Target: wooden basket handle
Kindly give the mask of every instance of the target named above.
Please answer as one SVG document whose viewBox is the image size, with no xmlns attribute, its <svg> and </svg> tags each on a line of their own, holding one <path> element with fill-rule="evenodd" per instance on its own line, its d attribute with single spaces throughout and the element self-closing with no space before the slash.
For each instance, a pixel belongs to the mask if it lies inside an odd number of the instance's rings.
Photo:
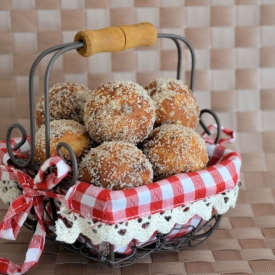
<svg viewBox="0 0 275 275">
<path fill-rule="evenodd" d="M 78 53 L 83 56 L 86 57 L 93 55 L 100 52 L 116 52 L 125 50 L 139 46 L 150 46 L 154 44 L 157 38 L 157 31 L 154 25 L 148 22 L 138 23 L 140 24 L 131 25 L 117 26 L 95 30 L 90 30 L 80 31 L 75 35 L 74 42 L 81 41 L 84 43 L 84 47 L 77 49 Z"/>
</svg>

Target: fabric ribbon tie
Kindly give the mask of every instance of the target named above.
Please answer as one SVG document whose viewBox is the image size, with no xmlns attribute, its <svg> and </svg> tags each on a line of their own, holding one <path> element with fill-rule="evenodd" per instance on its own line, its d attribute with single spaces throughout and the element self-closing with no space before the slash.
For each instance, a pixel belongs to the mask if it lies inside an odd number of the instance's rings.
<svg viewBox="0 0 275 275">
<path fill-rule="evenodd" d="M 64 195 L 58 194 L 50 190 L 54 187 L 66 176 L 71 169 L 63 160 L 61 157 L 57 156 L 48 159 L 44 164 L 42 164 L 35 178 L 31 178 L 28 174 L 23 173 L 22 171 L 18 170 L 11 166 L 6 166 L 0 165 L 0 180 L 16 180 L 23 189 L 22 194 L 17 197 L 11 204 L 0 226 L 0 237 L 15 241 L 21 228 L 27 218 L 30 211 L 33 208 L 36 218 L 38 222 L 33 236 L 28 247 L 24 263 L 19 265 L 1 257 L 0 260 L 0 273 L 11 274 L 22 274 L 26 272 L 38 262 L 44 248 L 46 233 L 44 222 L 44 206 L 43 202 L 46 197 L 62 200 L 64 200 Z M 45 172 L 49 170 L 47 169 L 54 166 L 57 168 L 46 176 Z"/>
<path fill-rule="evenodd" d="M 38 191 L 35 190 L 28 187 L 25 187 L 23 190 L 23 194 L 28 197 L 36 197 L 40 195 Z"/>
</svg>

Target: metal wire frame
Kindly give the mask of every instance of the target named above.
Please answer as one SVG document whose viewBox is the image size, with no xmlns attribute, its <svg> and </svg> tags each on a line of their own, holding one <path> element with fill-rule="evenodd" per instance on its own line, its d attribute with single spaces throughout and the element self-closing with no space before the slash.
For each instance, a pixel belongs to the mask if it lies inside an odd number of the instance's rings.
<svg viewBox="0 0 275 275">
<path fill-rule="evenodd" d="M 83 43 L 77 43 L 73 42 L 73 43 L 62 44 L 60 45 L 54 46 L 42 52 L 35 60 L 31 68 L 29 75 L 29 99 L 30 121 L 30 131 L 31 145 L 29 158 L 26 160 L 19 159 L 14 156 L 13 152 L 20 148 L 27 140 L 27 135 L 25 129 L 20 124 L 16 123 L 13 124 L 8 128 L 6 136 L 7 145 L 7 149 L 10 156 L 11 161 L 13 165 L 19 168 L 25 168 L 30 167 L 33 161 L 35 144 L 35 119 L 34 86 L 34 79 L 35 71 L 38 65 L 43 58 L 54 51 L 61 50 L 68 47 L 70 48 L 73 44 L 76 47 L 83 47 Z M 22 139 L 17 145 L 12 148 L 10 144 L 11 134 L 14 128 L 19 129 L 22 135 Z M 48 90 L 44 90 L 44 95 L 46 95 L 46 106 L 48 110 L 48 101 L 47 102 L 48 94 Z M 47 69 L 47 74 L 49 74 L 51 69 L 50 64 Z M 45 76 L 45 86 L 48 86 L 47 76 Z M 46 111 L 48 113 L 49 113 L 47 109 Z"/>
<path fill-rule="evenodd" d="M 193 48 L 189 41 L 185 38 L 179 35 L 172 34 L 168 34 L 162 33 L 164 34 L 159 33 L 161 34 L 158 34 L 158 38 L 167 38 L 173 40 L 176 45 L 178 55 L 177 68 L 177 73 L 176 78 L 179 79 L 180 79 L 181 67 L 182 53 L 182 49 L 180 44 L 179 41 L 183 42 L 188 48 L 190 52 L 191 56 L 191 71 L 189 88 L 193 91 L 194 90 L 195 70 L 195 66 L 196 62 L 194 49 Z"/>
<path fill-rule="evenodd" d="M 50 131 L 49 127 L 50 123 L 49 98 L 49 81 L 52 68 L 58 57 L 63 54 L 74 49 L 78 49 L 84 46 L 83 42 L 79 41 L 55 46 L 46 50 L 39 55 L 34 62 L 31 68 L 29 76 L 29 99 L 30 121 L 30 133 L 31 145 L 29 158 L 25 160 L 16 157 L 13 152 L 20 148 L 27 140 L 27 135 L 23 126 L 17 123 L 12 124 L 8 129 L 6 136 L 7 149 L 10 156 L 11 163 L 16 167 L 21 168 L 30 168 L 37 169 L 37 165 L 33 164 L 34 151 L 35 145 L 35 118 L 34 95 L 34 77 L 37 66 L 44 57 L 53 52 L 55 53 L 50 60 L 46 69 L 44 81 L 45 134 L 46 146 L 46 157 L 50 157 Z M 182 237 L 174 240 L 166 240 L 166 235 L 160 234 L 157 235 L 157 241 L 148 246 L 138 247 L 134 245 L 132 254 L 124 256 L 114 254 L 114 246 L 109 244 L 109 255 L 104 255 L 94 247 L 89 246 L 89 250 L 86 244 L 76 242 L 72 245 L 61 243 L 62 246 L 73 251 L 78 252 L 94 260 L 107 263 L 114 268 L 131 264 L 139 258 L 143 257 L 153 252 L 168 250 L 183 249 L 186 247 L 192 247 L 195 240 L 198 244 L 206 239 L 217 228 L 222 215 L 214 215 L 211 220 L 204 225 L 198 225 L 198 227 L 193 227 L 189 233 Z M 191 44 L 182 36 L 171 34 L 158 34 L 158 38 L 167 38 L 174 41 L 177 49 L 178 57 L 176 78 L 180 79 L 181 70 L 182 50 L 179 41 L 183 42 L 189 49 L 191 56 L 191 69 L 190 82 L 189 87 L 194 92 L 195 66 L 195 53 Z M 77 181 L 78 170 L 76 157 L 69 145 L 65 143 L 61 143 L 57 145 L 57 150 L 61 156 L 61 147 L 66 148 L 71 156 L 73 169 L 73 176 L 69 179 L 70 183 L 67 186 L 73 185 Z M 212 110 L 205 109 L 200 111 L 200 118 L 199 122 L 207 134 L 210 135 L 209 131 L 202 120 L 202 114 L 207 113 L 213 116 L 218 127 L 215 143 L 217 144 L 220 138 L 221 127 L 218 117 Z M 17 145 L 12 148 L 10 142 L 12 130 L 16 128 L 20 130 L 22 137 L 21 141 Z M 51 206 L 52 213 L 46 213 L 52 218 L 53 222 L 57 219 L 57 215 L 53 199 L 46 200 Z M 196 234 L 213 220 L 216 222 L 212 225 L 204 234 Z M 36 226 L 36 222 L 27 218 L 26 226 L 34 230 Z M 47 234 L 47 238 L 53 240 L 52 234 Z"/>
<path fill-rule="evenodd" d="M 49 142 L 50 138 L 49 123 L 50 125 L 49 96 L 49 80 L 52 67 L 59 56 L 71 50 L 81 48 L 85 45 L 80 40 L 79 42 L 75 42 L 54 46 L 42 52 L 35 60 L 31 68 L 29 76 L 29 99 L 30 121 L 30 133 L 31 145 L 29 158 L 25 160 L 16 157 L 13 152 L 20 148 L 26 141 L 27 135 L 23 126 L 17 123 L 12 124 L 8 129 L 6 134 L 7 148 L 12 164 L 19 168 L 26 168 L 31 166 L 33 162 L 35 143 L 35 117 L 34 94 L 34 79 L 35 71 L 38 65 L 43 58 L 53 52 L 56 52 L 50 60 L 46 69 L 44 81 L 45 119 L 45 129 L 46 151 L 46 157 L 49 158 L 50 147 Z M 189 49 L 191 56 L 191 69 L 190 82 L 189 86 L 192 91 L 194 91 L 195 67 L 195 52 L 188 40 L 181 36 L 173 34 L 158 34 L 158 38 L 167 38 L 173 40 L 176 45 L 178 53 L 177 72 L 176 78 L 180 80 L 182 53 L 182 49 L 179 41 L 183 42 Z M 12 148 L 10 142 L 12 130 L 16 128 L 20 130 L 22 137 L 21 141 L 17 145 Z M 220 123 L 217 117 L 213 111 L 207 109 L 201 110 L 201 115 L 206 112 L 210 113 L 214 118 L 220 130 Z M 201 117 L 199 122 L 205 131 L 210 135 L 210 134 Z M 218 131 L 216 142 L 218 141 L 220 131 Z M 71 184 L 74 184 L 73 180 Z"/>
</svg>

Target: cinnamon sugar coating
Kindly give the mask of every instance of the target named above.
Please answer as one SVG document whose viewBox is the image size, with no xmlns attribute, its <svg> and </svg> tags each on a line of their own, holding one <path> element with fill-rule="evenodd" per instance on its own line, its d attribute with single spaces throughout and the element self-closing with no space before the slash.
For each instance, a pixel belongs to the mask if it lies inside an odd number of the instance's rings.
<svg viewBox="0 0 275 275">
<path fill-rule="evenodd" d="M 146 138 L 150 133 L 152 131 L 155 120 L 155 108 L 152 100 L 145 90 L 139 85 L 131 81 L 122 81 L 109 82 L 101 85 L 92 91 L 91 95 L 84 106 L 84 120 L 85 126 L 92 139 L 99 144 L 105 141 L 123 141 L 137 144 Z"/>
<path fill-rule="evenodd" d="M 195 97 L 191 90 L 180 80 L 172 78 L 159 78 L 149 83 L 149 84 L 144 87 L 154 102 L 156 110 L 156 116 L 155 127 L 159 126 L 164 123 L 178 124 L 189 127 L 195 129 L 197 125 L 199 118 L 199 108 Z"/>
<path fill-rule="evenodd" d="M 91 90 L 85 86 L 81 84 L 72 82 L 64 82 L 62 83 L 57 83 L 51 87 L 49 91 L 50 117 L 50 121 L 54 120 L 63 119 L 71 119 L 83 124 L 83 110 L 86 99 L 89 94 Z M 44 124 L 45 120 L 44 100 L 44 96 L 42 96 L 36 106 L 36 123 L 38 127 Z"/>
<path fill-rule="evenodd" d="M 153 174 L 152 165 L 143 153 L 133 144 L 120 141 L 113 141 L 109 142 L 105 142 L 98 146 L 91 149 L 87 155 L 83 159 L 79 166 L 79 180 L 91 183 L 99 187 L 107 188 L 113 190 L 127 189 L 143 185 L 152 182 Z"/>
<path fill-rule="evenodd" d="M 50 122 L 50 156 L 53 156 L 57 155 L 56 147 L 60 142 L 64 142 L 68 144 L 72 149 L 76 156 L 78 161 L 81 161 L 82 157 L 88 152 L 93 144 L 89 137 L 89 135 L 87 134 L 84 126 L 77 122 L 72 120 L 54 120 Z M 40 163 L 46 160 L 45 137 L 45 125 L 42 125 L 36 133 L 35 138 L 35 148 L 34 161 Z M 71 160 L 69 153 L 65 148 L 61 148 L 61 152 L 64 158 L 69 161 Z"/>
<path fill-rule="evenodd" d="M 184 172 L 192 172 L 204 169 L 208 162 L 208 153 L 205 141 L 192 129 L 185 126 L 173 124 L 164 124 L 154 129 L 154 130 L 148 138 L 144 141 L 143 148 L 143 153 L 147 156 L 153 167 L 154 175 L 156 180 L 162 179 L 177 173 Z"/>
</svg>

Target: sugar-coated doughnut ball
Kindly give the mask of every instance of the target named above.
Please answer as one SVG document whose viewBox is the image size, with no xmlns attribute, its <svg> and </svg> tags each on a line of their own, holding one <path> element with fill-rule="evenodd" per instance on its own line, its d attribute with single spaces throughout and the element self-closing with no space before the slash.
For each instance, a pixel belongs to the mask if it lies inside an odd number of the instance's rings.
<svg viewBox="0 0 275 275">
<path fill-rule="evenodd" d="M 153 167 L 154 175 L 157 180 L 182 172 L 192 172 L 204 169 L 208 162 L 208 153 L 205 141 L 203 140 L 201 136 L 192 129 L 185 126 L 173 124 L 164 124 L 156 128 L 155 128 L 147 140 L 144 141 L 143 148 L 143 153 L 147 156 Z"/>
<path fill-rule="evenodd" d="M 154 103 L 143 87 L 131 81 L 126 81 L 120 80 L 106 83 L 99 86 L 93 90 L 91 95 L 84 106 L 84 121 L 86 128 L 90 135 L 91 139 L 100 144 L 105 141 L 123 141 L 137 144 L 146 138 L 152 130 L 155 120 L 155 112 Z"/>
<path fill-rule="evenodd" d="M 178 124 L 189 127 L 195 129 L 197 125 L 199 118 L 199 108 L 195 97 L 191 90 L 180 80 L 172 78 L 163 78 L 163 77 L 155 80 L 150 83 L 144 87 L 148 92 L 155 104 L 156 110 L 156 119 L 155 126 L 158 126 L 164 123 Z"/>
<path fill-rule="evenodd" d="M 143 185 L 152 182 L 153 174 L 152 165 L 140 149 L 139 149 L 133 144 L 120 141 L 112 141 L 110 142 L 105 142 L 98 146 L 91 149 L 87 155 L 83 159 L 79 166 L 79 179 L 82 181 L 88 182 L 99 187 L 115 190 L 127 189 Z"/>
<path fill-rule="evenodd" d="M 83 110 L 86 99 L 89 94 L 91 90 L 85 86 L 81 84 L 72 82 L 64 82 L 62 83 L 57 83 L 49 89 L 49 107 L 50 111 L 49 113 L 50 117 L 50 121 L 54 120 L 65 119 L 71 119 L 83 124 Z M 44 95 L 42 96 L 36 106 L 36 123 L 38 127 L 39 127 L 45 123 Z"/>
<path fill-rule="evenodd" d="M 83 156 L 88 152 L 93 144 L 83 125 L 73 120 L 54 120 L 50 122 L 50 156 L 54 156 L 57 155 L 56 146 L 61 142 L 65 142 L 71 147 L 73 151 L 76 156 L 77 160 L 81 161 Z M 35 146 L 34 161 L 40 163 L 46 160 L 46 154 L 45 131 L 45 125 L 42 125 L 36 133 L 35 138 Z M 69 153 L 65 148 L 61 148 L 61 152 L 64 158 L 69 161 L 71 160 Z"/>
</svg>

